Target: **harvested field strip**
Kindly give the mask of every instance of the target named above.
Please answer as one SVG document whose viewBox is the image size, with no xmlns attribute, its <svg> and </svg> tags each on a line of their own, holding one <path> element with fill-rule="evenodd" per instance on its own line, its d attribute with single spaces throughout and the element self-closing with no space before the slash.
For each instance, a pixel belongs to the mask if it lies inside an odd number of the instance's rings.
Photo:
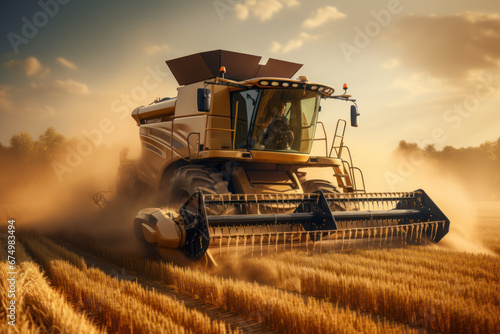
<svg viewBox="0 0 500 334">
<path fill-rule="evenodd" d="M 407 326 L 389 324 L 385 322 L 376 322 L 369 316 L 362 315 L 358 312 L 342 309 L 334 306 L 330 303 L 310 298 L 306 301 L 301 296 L 274 288 L 236 280 L 210 276 L 206 273 L 188 268 L 181 268 L 157 261 L 145 261 L 141 258 L 130 255 L 126 257 L 122 254 L 97 244 L 89 243 L 81 247 L 105 257 L 109 260 L 135 271 L 140 272 L 153 279 L 162 280 L 165 284 L 174 286 L 181 291 L 192 296 L 196 296 L 205 301 L 241 315 L 246 318 L 255 319 L 276 330 L 291 333 L 301 332 L 312 333 L 323 333 L 326 328 L 336 328 L 339 333 L 357 333 L 361 332 L 382 333 L 418 332 Z"/>
<path fill-rule="evenodd" d="M 354 270 L 351 275 L 339 274 L 318 269 L 271 260 L 259 259 L 245 259 L 242 265 L 247 271 L 252 273 L 252 277 L 260 283 L 275 285 L 288 281 L 299 280 L 301 292 L 317 297 L 326 299 L 366 311 L 396 319 L 403 322 L 414 323 L 421 313 L 430 313 L 436 316 L 426 318 L 427 326 L 434 330 L 451 333 L 494 332 L 500 330 L 500 307 L 496 304 L 478 300 L 474 302 L 467 298 L 451 297 L 443 290 L 439 291 L 427 289 L 408 289 L 407 285 L 394 283 L 390 279 L 386 282 L 372 280 L 366 277 L 359 277 Z M 273 270 L 276 276 L 272 280 L 268 279 Z M 474 290 L 474 284 L 472 280 L 468 288 Z"/>
<path fill-rule="evenodd" d="M 231 331 L 227 330 L 223 322 L 214 321 L 200 312 L 188 309 L 180 302 L 167 296 L 143 289 L 139 284 L 127 281 L 120 281 L 107 275 L 98 269 L 93 268 L 81 270 L 64 261 L 54 259 L 77 258 L 76 254 L 66 249 L 62 252 L 58 252 L 62 246 L 52 249 L 48 248 L 55 243 L 39 242 L 37 238 L 45 238 L 40 236 L 23 238 L 34 256 L 49 269 L 52 281 L 76 301 L 92 312 L 96 318 L 100 319 L 110 331 L 168 332 L 177 333 L 191 332 L 195 327 L 197 333 L 226 333 Z M 191 328 L 186 331 L 184 327 Z M 51 254 L 52 258 L 46 255 Z"/>
</svg>

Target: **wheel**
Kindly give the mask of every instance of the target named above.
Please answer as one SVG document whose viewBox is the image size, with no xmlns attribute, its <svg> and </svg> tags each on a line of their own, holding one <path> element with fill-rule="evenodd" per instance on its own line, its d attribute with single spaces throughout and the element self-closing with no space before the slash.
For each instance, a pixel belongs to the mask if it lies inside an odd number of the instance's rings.
<svg viewBox="0 0 500 334">
<path fill-rule="evenodd" d="M 231 193 L 228 189 L 228 182 L 224 181 L 222 173 L 216 169 L 201 165 L 188 165 L 175 170 L 174 174 L 168 187 L 168 201 L 170 206 L 177 209 L 188 200 L 190 196 L 199 191 L 207 195 L 224 194 Z M 187 236 L 187 239 L 192 240 L 189 244 L 199 246 L 199 245 L 208 246 L 203 243 L 208 242 L 203 235 L 196 230 L 195 235 Z M 228 209 L 224 207 L 218 208 L 207 208 L 207 212 L 211 215 L 223 215 Z M 211 263 L 216 264 L 210 254 L 205 254 L 205 260 Z M 185 251 L 184 247 L 190 247 L 186 240 L 186 244 L 181 249 Z"/>
<path fill-rule="evenodd" d="M 325 180 L 315 179 L 310 179 L 312 180 L 307 180 L 301 183 L 304 193 L 311 193 L 315 191 L 321 190 L 325 193 L 339 193 L 339 192 L 336 187 L 331 183 Z"/>
<path fill-rule="evenodd" d="M 222 173 L 216 169 L 207 167 L 202 165 L 189 165 L 176 169 L 167 190 L 168 196 L 167 198 L 168 204 L 176 208 L 185 203 L 190 196 L 196 192 L 201 190 L 205 194 L 226 194 L 231 192 L 228 189 L 228 182 L 224 181 Z"/>
<path fill-rule="evenodd" d="M 324 191 L 322 192 L 326 194 L 341 193 L 337 189 L 337 187 L 328 181 L 319 179 L 313 179 L 307 180 L 301 183 L 304 193 L 311 193 L 319 190 Z M 347 208 L 340 206 L 336 204 L 330 204 L 330 209 L 333 211 L 345 211 Z"/>
</svg>

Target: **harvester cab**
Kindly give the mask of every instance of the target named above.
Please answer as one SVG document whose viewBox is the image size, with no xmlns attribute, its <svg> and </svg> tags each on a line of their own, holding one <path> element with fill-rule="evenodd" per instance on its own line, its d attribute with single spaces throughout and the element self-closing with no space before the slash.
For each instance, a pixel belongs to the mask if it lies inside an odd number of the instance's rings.
<svg viewBox="0 0 500 334">
<path fill-rule="evenodd" d="M 366 193 L 362 171 L 353 165 L 349 148 L 343 144 L 347 121 L 339 119 L 330 142 L 324 124 L 318 120 L 321 99 L 334 99 L 351 102 L 351 126 L 357 126 L 359 114 L 355 100 L 349 95 L 345 83 L 343 95 L 334 95 L 334 87 L 310 81 L 307 77 L 292 78 L 303 65 L 270 58 L 265 65 L 259 64 L 261 57 L 221 50 L 215 50 L 170 60 L 166 62 L 180 86 L 177 97 L 163 99 L 148 106 L 136 108 L 131 115 L 138 125 L 142 148 L 141 158 L 135 163 L 121 167 L 120 186 L 133 192 L 140 186 L 159 193 L 162 199 L 161 208 L 141 209 L 134 221 L 136 236 L 161 257 L 179 263 L 191 262 L 226 254 L 264 253 L 299 248 L 319 250 L 349 247 L 361 243 L 387 245 L 400 240 L 406 243 L 421 243 L 427 240 L 438 242 L 449 230 L 449 221 L 423 190 L 405 193 Z M 314 178 L 310 168 L 331 168 L 333 181 Z M 311 155 L 314 143 L 324 145 L 324 155 Z"/>
</svg>

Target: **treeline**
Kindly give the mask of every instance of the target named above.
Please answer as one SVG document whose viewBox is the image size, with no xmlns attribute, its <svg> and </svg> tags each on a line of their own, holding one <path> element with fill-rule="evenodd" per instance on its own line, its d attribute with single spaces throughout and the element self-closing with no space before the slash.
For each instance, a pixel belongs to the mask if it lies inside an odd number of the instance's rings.
<svg viewBox="0 0 500 334">
<path fill-rule="evenodd" d="M 50 127 L 35 140 L 28 132 L 22 132 L 11 137 L 9 146 L 0 145 L 0 187 L 3 191 L 0 195 L 0 200 L 9 202 L 13 194 L 22 188 L 26 189 L 31 186 L 43 183 L 56 178 L 51 171 L 51 163 L 60 152 L 67 139 L 52 127 Z"/>
<path fill-rule="evenodd" d="M 409 156 L 416 153 L 423 155 L 428 163 L 433 163 L 436 167 L 436 173 L 441 174 L 447 174 L 451 173 L 461 182 L 474 198 L 485 200 L 500 200 L 500 137 L 495 141 L 488 141 L 476 147 L 459 148 L 455 148 L 451 146 L 445 146 L 442 150 L 437 150 L 434 145 L 428 145 L 422 149 L 415 143 L 408 142 L 403 140 L 399 142 L 397 153 L 404 156 Z"/>
<path fill-rule="evenodd" d="M 88 186 L 98 183 L 103 183 L 102 187 L 107 189 L 115 179 L 117 167 L 113 165 L 118 162 L 118 153 L 121 147 L 105 145 L 96 145 L 92 139 L 85 136 L 67 138 L 50 126 L 39 137 L 33 137 L 29 132 L 22 132 L 12 136 L 8 145 L 0 145 L 0 189 L 4 190 L 0 194 L 0 201 L 11 201 L 16 193 L 18 197 L 27 196 L 26 193 L 35 194 L 46 193 L 50 190 L 60 193 L 64 190 L 68 192 L 72 185 L 80 184 Z"/>
<path fill-rule="evenodd" d="M 28 163 L 44 161 L 51 159 L 58 151 L 66 140 L 64 136 L 57 132 L 53 127 L 49 127 L 44 133 L 39 136 L 38 140 L 36 140 L 27 132 L 23 132 L 13 135 L 10 140 L 10 146 L 4 146 L 0 143 L 0 153 L 2 160 L 7 158 L 12 159 L 17 163 Z"/>
</svg>

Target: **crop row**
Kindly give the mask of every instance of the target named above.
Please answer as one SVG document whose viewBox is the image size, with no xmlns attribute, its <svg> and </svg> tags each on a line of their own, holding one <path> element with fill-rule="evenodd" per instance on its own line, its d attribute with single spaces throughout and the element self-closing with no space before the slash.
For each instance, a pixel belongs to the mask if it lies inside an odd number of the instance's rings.
<svg viewBox="0 0 500 334">
<path fill-rule="evenodd" d="M 322 333 L 334 330 L 339 333 L 357 333 L 362 332 L 383 333 L 418 332 L 411 327 L 387 322 L 382 319 L 373 319 L 371 315 L 362 315 L 360 312 L 338 307 L 331 303 L 313 298 L 306 298 L 296 294 L 271 287 L 229 278 L 212 276 L 202 271 L 189 268 L 182 268 L 158 261 L 145 260 L 136 256 L 123 254 L 107 247 L 90 242 L 79 241 L 79 246 L 124 267 L 136 272 L 141 273 L 152 279 L 161 281 L 191 296 L 199 298 L 206 302 L 239 314 L 245 318 L 261 322 L 267 326 L 279 331 L 291 333 L 303 332 L 312 333 Z"/>
<path fill-rule="evenodd" d="M 16 273 L 15 278 L 16 290 L 15 299 L 16 313 L 15 326 L 8 325 L 6 321 L 2 321 L 2 326 L 0 329 L 2 333 L 31 333 L 50 332 L 79 333 L 102 333 L 103 331 L 75 309 L 59 292 L 52 288 L 44 276 L 38 265 L 34 263 L 26 252 L 22 244 L 18 242 L 16 246 L 15 258 L 17 263 L 14 269 Z M 6 314 L 4 315 L 6 308 L 6 303 L 13 299 L 6 297 L 7 286 L 1 286 L 2 315 L 1 318 L 6 320 Z M 6 285 L 8 273 L 11 271 L 7 262 L 1 262 L 0 277 L 2 285 Z"/>
<path fill-rule="evenodd" d="M 437 299 L 443 293 L 447 294 L 449 298 L 460 298 L 476 304 L 483 304 L 500 305 L 500 296 L 496 293 L 500 287 L 498 279 L 485 280 L 483 276 L 498 276 L 498 272 L 488 270 L 492 263 L 499 263 L 500 261 L 490 256 L 486 258 L 478 256 L 466 264 L 470 267 L 474 267 L 477 271 L 468 274 L 462 273 L 456 268 L 456 258 L 462 258 L 462 253 L 442 251 L 447 254 L 446 267 L 433 270 L 425 267 L 421 267 L 417 264 L 409 264 L 402 260 L 396 262 L 379 261 L 363 256 L 371 251 L 365 251 L 354 254 L 326 254 L 311 256 L 304 255 L 288 256 L 281 256 L 277 258 L 277 262 L 317 269 L 343 276 L 369 279 L 374 284 L 382 284 L 389 282 L 409 291 L 424 291 Z M 426 260 L 427 256 L 423 252 L 421 256 Z"/>
<path fill-rule="evenodd" d="M 474 276 L 462 277 L 457 284 L 434 278 L 443 273 L 449 277 L 455 270 L 455 257 L 461 257 L 464 253 L 444 251 L 448 258 L 448 266 L 441 271 L 427 272 L 414 276 L 415 269 L 395 262 L 394 266 L 400 268 L 392 273 L 386 261 L 366 260 L 372 251 L 357 251 L 354 256 L 350 254 L 294 255 L 283 255 L 273 259 L 242 259 L 239 265 L 235 266 L 233 262 L 221 269 L 222 273 L 232 276 L 245 272 L 246 279 L 286 289 L 294 290 L 362 310 L 396 319 L 402 322 L 420 324 L 433 330 L 451 333 L 491 333 L 500 331 L 499 283 L 491 282 L 489 286 L 481 280 L 477 281 Z M 481 264 L 487 267 L 491 267 L 482 256 L 470 257 L 469 266 L 481 269 Z M 420 249 L 416 251 L 425 263 L 428 259 L 425 250 Z M 487 260 L 498 263 L 499 259 L 491 256 Z M 400 249 L 381 251 L 389 253 L 393 251 L 400 254 Z M 408 274 L 404 273 L 404 268 L 408 268 Z M 383 258 L 392 258 L 386 254 Z"/>
<path fill-rule="evenodd" d="M 118 280 L 97 269 L 83 267 L 78 255 L 66 249 L 61 250 L 61 246 L 39 235 L 24 235 L 22 239 L 29 251 L 46 269 L 53 283 L 81 307 L 88 311 L 110 331 L 127 333 L 138 332 L 157 332 L 180 333 L 224 333 L 231 332 L 224 323 L 212 320 L 207 316 L 197 311 L 186 308 L 183 303 L 164 295 L 142 288 L 138 283 Z M 80 267 L 74 266 L 75 262 Z M 66 261 L 71 260 L 73 264 Z"/>
</svg>

